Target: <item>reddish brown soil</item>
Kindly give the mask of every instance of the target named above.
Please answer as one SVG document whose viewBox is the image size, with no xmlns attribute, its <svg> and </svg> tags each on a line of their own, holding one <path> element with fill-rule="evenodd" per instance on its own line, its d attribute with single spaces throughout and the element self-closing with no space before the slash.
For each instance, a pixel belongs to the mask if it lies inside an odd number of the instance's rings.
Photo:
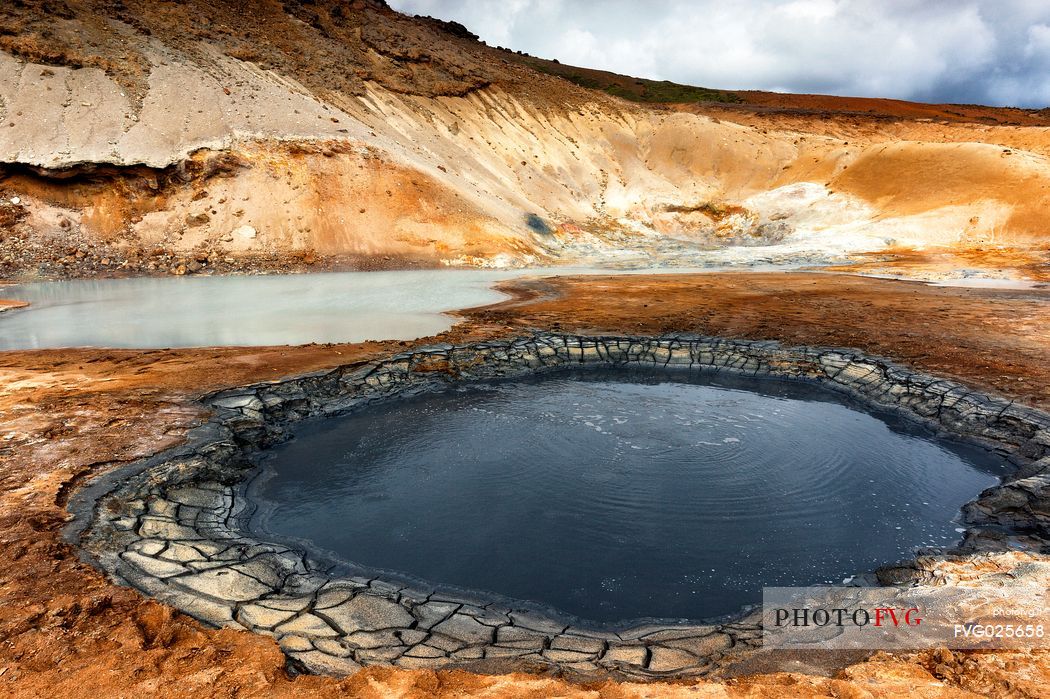
<svg viewBox="0 0 1050 699">
<path fill-rule="evenodd" d="M 848 668 L 834 679 L 793 674 L 762 675 L 718 683 L 574 686 L 559 679 L 524 675 L 478 676 L 456 671 L 431 672 L 372 668 L 346 679 L 286 676 L 281 655 L 272 640 L 242 632 L 210 629 L 106 580 L 60 539 L 70 492 L 82 482 L 116 464 L 174 445 L 201 416 L 191 401 L 203 391 L 359 361 L 395 351 L 409 343 L 389 342 L 285 348 L 239 348 L 162 351 L 63 350 L 0 353 L 0 555 L 7 562 L 0 576 L 0 695 L 35 696 L 447 696 L 578 696 L 582 697 L 745 696 L 897 697 L 1038 696 L 1050 685 L 1050 655 L 1019 653 L 954 654 L 941 651 L 898 657 L 882 656 Z M 1046 292 L 1000 292 L 932 288 L 915 284 L 820 274 L 742 275 L 588 278 L 517 282 L 516 301 L 467 312 L 468 321 L 439 339 L 457 341 L 504 335 L 528 327 L 637 332 L 672 330 L 779 339 L 785 342 L 852 346 L 995 389 L 1040 405 L 1050 405 L 1050 342 Z"/>
<path fill-rule="evenodd" d="M 694 332 L 720 336 L 778 340 L 789 344 L 852 347 L 1005 394 L 1035 405 L 1050 407 L 1050 290 L 1037 289 L 1021 291 L 953 288 L 856 276 L 797 273 L 740 273 L 700 275 L 552 278 L 523 284 L 534 297 L 523 305 L 504 304 L 472 311 L 469 317 L 525 327 L 581 329 L 598 332 L 624 331 L 637 333 Z"/>
<path fill-rule="evenodd" d="M 1022 278 L 1037 282 L 1050 282 L 1050 249 L 1030 250 L 983 248 L 944 248 L 921 250 L 895 248 L 888 250 L 860 255 L 858 263 L 847 266 L 827 268 L 832 271 L 863 274 L 877 273 L 908 277 L 927 275 L 952 277 L 962 268 L 980 269 L 998 276 L 1012 273 Z"/>
<path fill-rule="evenodd" d="M 844 115 L 880 120 L 934 120 L 944 122 L 994 124 L 1018 126 L 1050 126 L 1050 110 L 976 105 L 920 103 L 894 99 L 768 92 L 757 90 L 728 90 L 710 86 L 700 88 L 698 93 L 689 92 L 688 86 L 680 85 L 682 97 L 671 104 L 680 104 L 703 109 L 721 109 L 730 111 L 817 116 Z M 570 65 L 531 56 L 503 52 L 503 57 L 545 73 L 564 77 L 580 85 L 604 91 L 639 102 L 658 103 L 646 94 L 646 83 L 634 77 L 597 69 Z M 704 100 L 702 92 L 706 90 L 708 94 Z"/>
<path fill-rule="evenodd" d="M 0 312 L 14 309 L 27 307 L 29 305 L 27 302 L 0 298 Z"/>
<path fill-rule="evenodd" d="M 836 96 L 825 95 L 776 93 L 759 91 L 734 91 L 735 95 L 742 99 L 745 107 L 791 112 L 824 113 L 839 112 L 881 118 L 918 119 L 1026 126 L 1050 126 L 1050 112 L 1043 110 L 991 107 L 978 105 L 930 104 L 891 99 Z"/>
</svg>

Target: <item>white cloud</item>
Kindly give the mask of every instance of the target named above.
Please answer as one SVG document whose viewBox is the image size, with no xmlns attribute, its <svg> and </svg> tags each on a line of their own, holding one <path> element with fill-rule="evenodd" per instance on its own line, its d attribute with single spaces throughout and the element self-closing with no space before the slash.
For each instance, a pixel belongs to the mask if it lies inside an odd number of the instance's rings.
<svg viewBox="0 0 1050 699">
<path fill-rule="evenodd" d="M 792 2 L 788 2 L 783 5 L 783 11 L 786 15 L 811 19 L 816 20 L 828 19 L 834 16 L 838 10 L 838 4 L 832 0 L 795 0 Z"/>
<path fill-rule="evenodd" d="M 459 21 L 490 43 L 565 62 L 638 76 L 712 87 L 795 91 L 926 100 L 1045 106 L 1050 100 L 1050 3 L 1043 0 L 737 0 L 731 3 L 712 0 L 631 2 L 627 0 L 390 0 L 395 9 L 412 14 L 428 14 Z"/>
<path fill-rule="evenodd" d="M 1042 61 L 1046 61 L 1050 60 L 1050 26 L 1043 24 L 1037 24 L 1029 27 L 1024 53 L 1027 58 Z"/>
</svg>

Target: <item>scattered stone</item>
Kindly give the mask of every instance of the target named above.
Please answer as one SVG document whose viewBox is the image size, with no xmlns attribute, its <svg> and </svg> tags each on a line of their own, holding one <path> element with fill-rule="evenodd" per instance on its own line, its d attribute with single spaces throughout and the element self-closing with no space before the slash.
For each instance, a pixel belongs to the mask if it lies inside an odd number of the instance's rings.
<svg viewBox="0 0 1050 699">
<path fill-rule="evenodd" d="M 301 652 L 313 650 L 313 645 L 309 639 L 301 636 L 287 635 L 279 639 L 279 644 L 284 651 L 288 652 Z"/>
<path fill-rule="evenodd" d="M 257 604 L 248 604 L 243 606 L 238 610 L 237 621 L 248 627 L 257 627 L 263 629 L 271 629 L 287 621 L 295 615 L 295 611 L 280 611 Z"/>
<path fill-rule="evenodd" d="M 459 608 L 459 604 L 448 602 L 436 602 L 432 601 L 416 606 L 413 611 L 414 616 L 418 619 L 420 628 L 429 629 L 450 616 Z"/>
<path fill-rule="evenodd" d="M 141 518 L 138 532 L 141 537 L 169 540 L 191 540 L 203 538 L 192 527 L 183 525 L 171 520 L 150 516 Z"/>
<path fill-rule="evenodd" d="M 170 542 L 164 552 L 159 557 L 179 563 L 187 563 L 201 561 L 205 560 L 204 555 L 197 549 L 187 544 L 176 542 Z"/>
<path fill-rule="evenodd" d="M 349 658 L 335 657 L 320 651 L 304 651 L 290 654 L 297 660 L 306 666 L 326 674 L 346 675 L 359 671 L 362 666 Z"/>
<path fill-rule="evenodd" d="M 186 573 L 187 569 L 183 566 L 177 563 L 162 560 L 136 553 L 131 550 L 122 554 L 123 559 L 150 575 L 160 578 L 165 578 Z"/>
<path fill-rule="evenodd" d="M 312 614 L 303 614 L 275 628 L 276 632 L 280 634 L 292 633 L 314 638 L 336 637 L 341 635 L 320 618 Z"/>
<path fill-rule="evenodd" d="M 342 604 L 325 611 L 325 615 L 329 618 L 345 632 L 368 631 L 406 627 L 410 626 L 414 620 L 411 614 L 399 604 L 377 595 L 362 593 Z"/>
<path fill-rule="evenodd" d="M 484 648 L 484 658 L 498 658 L 517 657 L 534 654 L 533 650 L 506 647 L 502 646 L 489 646 Z"/>
<path fill-rule="evenodd" d="M 663 645 L 668 647 L 680 649 L 698 657 L 707 657 L 728 649 L 732 642 L 728 635 L 716 632 L 699 638 L 686 638 L 666 641 Z"/>
<path fill-rule="evenodd" d="M 409 649 L 404 655 L 404 657 L 427 658 L 443 658 L 446 654 L 444 650 L 425 645 L 418 645 Z"/>
<path fill-rule="evenodd" d="M 356 586 L 348 587 L 335 583 L 336 584 L 326 585 L 318 594 L 315 604 L 315 608 L 322 610 L 343 604 L 356 594 L 362 589 Z"/>
<path fill-rule="evenodd" d="M 174 588 L 170 588 L 158 596 L 163 601 L 179 609 L 190 616 L 217 627 L 236 625 L 233 618 L 234 609 L 230 604 L 208 598 L 198 594 L 180 591 Z"/>
<path fill-rule="evenodd" d="M 343 658 L 347 658 L 352 656 L 352 649 L 347 646 L 345 642 L 324 638 L 320 638 L 313 641 L 315 647 L 322 652 L 328 655 Z"/>
<path fill-rule="evenodd" d="M 390 646 L 395 646 L 402 645 L 402 640 L 397 631 L 390 629 L 379 631 L 360 631 L 351 633 L 345 636 L 345 640 L 356 647 L 369 649 Z"/>
<path fill-rule="evenodd" d="M 385 647 L 373 649 L 364 649 L 356 651 L 355 655 L 359 662 L 366 664 L 389 663 L 399 658 L 406 649 L 400 645 L 396 647 Z"/>
<path fill-rule="evenodd" d="M 651 647 L 651 658 L 648 666 L 650 670 L 661 673 L 678 671 L 696 664 L 697 658 L 683 651 L 659 646 Z"/>
<path fill-rule="evenodd" d="M 432 631 L 450 636 L 463 641 L 468 645 L 472 644 L 489 643 L 493 640 L 494 633 L 492 628 L 481 623 L 472 617 L 461 614 L 455 614 L 445 621 L 433 627 Z"/>
<path fill-rule="evenodd" d="M 454 652 L 449 656 L 456 661 L 463 661 L 480 659 L 484 657 L 485 649 L 481 647 L 468 647 Z"/>
<path fill-rule="evenodd" d="M 273 590 L 259 581 L 240 572 L 229 568 L 213 569 L 196 575 L 181 577 L 174 583 L 218 599 L 240 602 L 254 600 Z"/>
<path fill-rule="evenodd" d="M 604 641 L 594 638 L 589 638 L 578 636 L 572 636 L 562 635 L 554 638 L 550 645 L 551 649 L 562 650 L 569 650 L 589 654 L 595 654 L 604 649 Z"/>
<path fill-rule="evenodd" d="M 236 395 L 223 398 L 214 401 L 213 405 L 224 408 L 237 409 L 245 408 L 255 410 L 260 410 L 264 405 L 255 393 L 248 394 Z"/>
<path fill-rule="evenodd" d="M 465 641 L 438 633 L 430 635 L 429 642 L 432 646 L 448 651 L 456 651 L 470 645 L 467 641 Z"/>
<path fill-rule="evenodd" d="M 543 652 L 544 657 L 557 663 L 570 663 L 591 660 L 594 654 L 568 650 L 560 650 L 548 649 Z"/>
<path fill-rule="evenodd" d="M 645 647 L 634 645 L 625 645 L 611 646 L 601 658 L 601 662 L 609 664 L 623 664 L 640 666 L 644 665 L 647 654 Z"/>
</svg>

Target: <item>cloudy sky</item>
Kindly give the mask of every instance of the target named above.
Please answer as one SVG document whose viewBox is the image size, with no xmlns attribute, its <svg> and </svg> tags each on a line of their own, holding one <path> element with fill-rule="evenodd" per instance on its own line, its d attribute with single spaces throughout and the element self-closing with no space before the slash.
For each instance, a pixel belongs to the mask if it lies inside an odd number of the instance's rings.
<svg viewBox="0 0 1050 699">
<path fill-rule="evenodd" d="M 568 63 L 637 76 L 711 87 L 891 97 L 913 100 L 1041 107 L 1050 105 L 1050 0 L 577 0 L 390 0 L 391 5 L 402 12 L 435 16 L 460 22 L 489 43 Z"/>
</svg>

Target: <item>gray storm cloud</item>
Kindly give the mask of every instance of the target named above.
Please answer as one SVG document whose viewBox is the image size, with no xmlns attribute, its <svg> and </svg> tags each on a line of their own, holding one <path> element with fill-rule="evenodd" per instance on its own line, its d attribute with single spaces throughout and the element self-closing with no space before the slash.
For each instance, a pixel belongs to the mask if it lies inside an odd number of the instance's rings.
<svg viewBox="0 0 1050 699">
<path fill-rule="evenodd" d="M 738 0 L 734 2 L 668 0 L 651 2 L 564 0 L 392 0 L 391 5 L 402 12 L 435 16 L 461 22 L 487 42 L 570 63 L 637 76 L 711 87 L 887 97 L 924 101 L 1043 107 L 1050 103 L 1050 3 L 1045 0 Z"/>
</svg>

